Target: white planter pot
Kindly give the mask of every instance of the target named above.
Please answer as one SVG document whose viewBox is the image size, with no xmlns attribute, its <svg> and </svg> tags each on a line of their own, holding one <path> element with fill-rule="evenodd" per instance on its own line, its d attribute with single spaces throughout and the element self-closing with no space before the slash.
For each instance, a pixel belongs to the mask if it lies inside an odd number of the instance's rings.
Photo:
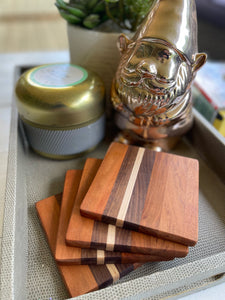
<svg viewBox="0 0 225 300">
<path fill-rule="evenodd" d="M 105 85 L 107 98 L 109 99 L 110 92 L 112 80 L 115 74 L 118 64 L 120 56 L 119 51 L 117 47 L 117 40 L 120 33 L 103 32 L 85 29 L 77 26 L 70 25 L 68 24 L 67 28 L 71 63 L 83 66 L 97 73 L 102 79 Z"/>
</svg>

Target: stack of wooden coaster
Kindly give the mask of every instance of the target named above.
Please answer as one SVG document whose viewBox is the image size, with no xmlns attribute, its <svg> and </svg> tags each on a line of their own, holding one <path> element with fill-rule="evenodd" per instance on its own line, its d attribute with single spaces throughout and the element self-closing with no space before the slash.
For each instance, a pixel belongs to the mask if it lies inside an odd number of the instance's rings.
<svg viewBox="0 0 225 300">
<path fill-rule="evenodd" d="M 159 153 L 144 148 L 116 143 L 112 143 L 109 148 L 103 160 L 91 158 L 86 160 L 83 170 L 68 170 L 66 174 L 63 193 L 40 201 L 36 205 L 39 217 L 48 239 L 48 241 L 68 289 L 72 297 L 80 295 L 109 285 L 130 272 L 145 262 L 162 261 L 185 257 L 188 253 L 188 247 L 196 244 L 198 237 L 198 181 L 199 173 L 197 160 L 165 153 Z"/>
</svg>

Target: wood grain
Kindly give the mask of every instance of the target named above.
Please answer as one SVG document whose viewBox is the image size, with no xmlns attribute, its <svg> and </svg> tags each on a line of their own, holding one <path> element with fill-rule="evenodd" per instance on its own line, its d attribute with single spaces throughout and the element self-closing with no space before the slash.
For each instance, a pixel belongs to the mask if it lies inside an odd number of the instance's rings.
<svg viewBox="0 0 225 300">
<path fill-rule="evenodd" d="M 111 266 L 110 264 L 98 266 L 90 265 L 62 265 L 59 263 L 57 263 L 58 268 L 61 273 L 64 282 L 72 298 L 89 292 L 94 291 L 107 286 L 129 273 L 133 270 L 142 264 L 122 264 L 124 265 L 116 264 Z M 39 218 L 45 233 L 52 253 L 54 254 L 56 245 L 57 232 L 59 223 L 60 208 L 59 204 L 57 200 L 58 196 L 53 196 L 42 200 L 36 203 L 36 207 Z"/>
<path fill-rule="evenodd" d="M 93 248 L 111 251 L 119 251 L 155 255 L 166 258 L 175 257 L 183 257 L 187 255 L 188 251 L 188 247 L 180 244 L 153 237 L 145 234 L 123 229 L 87 218 L 80 215 L 80 206 L 84 197 L 89 189 L 101 164 L 101 160 L 90 158 L 85 163 L 78 191 L 73 208 L 66 235 L 66 240 L 69 245 L 87 248 Z M 143 207 L 143 204 L 137 204 L 136 209 Z M 125 164 L 126 168 L 129 168 L 129 160 Z M 142 181 L 145 177 L 143 175 Z"/>
<path fill-rule="evenodd" d="M 173 258 L 169 257 L 163 258 L 157 255 L 134 254 L 132 253 L 110 252 L 101 250 L 91 249 L 82 249 L 78 247 L 72 247 L 67 245 L 65 239 L 69 221 L 74 203 L 80 183 L 81 176 L 82 172 L 81 170 L 68 170 L 66 173 L 60 213 L 59 221 L 57 238 L 55 254 L 55 259 L 59 262 L 66 264 L 89 264 L 126 263 L 142 262 L 159 261 L 171 259 Z M 84 235 L 88 234 L 88 227 L 85 226 L 81 231 Z M 80 228 L 74 227 L 75 231 L 80 231 Z M 80 190 L 82 191 L 83 187 L 81 185 Z M 84 172 L 87 171 L 85 168 Z"/>
<path fill-rule="evenodd" d="M 81 205 L 80 210 L 83 216 L 88 217 L 114 225 L 128 229 L 142 232 L 189 246 L 195 245 L 198 239 L 198 214 L 199 168 L 197 160 L 171 154 L 154 152 L 144 148 L 116 143 L 112 143 Z M 141 151 L 142 155 L 139 157 Z M 103 192 L 104 197 L 101 196 Z"/>
<path fill-rule="evenodd" d="M 73 200 L 75 199 L 78 189 L 82 173 L 82 170 L 70 170 L 66 172 L 66 174 L 62 199 L 60 214 L 56 244 L 55 255 L 55 259 L 60 262 L 66 261 L 70 263 L 69 258 L 74 258 L 74 262 L 81 263 L 81 248 L 68 247 L 65 242 L 65 232 L 66 232 L 70 216 L 70 212 L 72 211 L 73 205 Z"/>
</svg>

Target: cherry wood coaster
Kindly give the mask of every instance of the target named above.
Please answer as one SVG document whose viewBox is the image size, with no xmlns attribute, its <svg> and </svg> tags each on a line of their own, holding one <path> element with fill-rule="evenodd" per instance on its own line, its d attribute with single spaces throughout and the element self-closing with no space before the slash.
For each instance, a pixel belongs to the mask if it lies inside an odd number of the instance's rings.
<svg viewBox="0 0 225 300">
<path fill-rule="evenodd" d="M 120 278 L 126 275 L 141 265 L 142 264 L 108 264 L 99 266 L 93 265 L 62 265 L 59 263 L 57 263 L 58 268 L 61 273 L 62 277 L 71 297 L 75 297 L 98 289 L 103 288 L 115 282 Z M 59 223 L 60 207 L 56 196 L 52 196 L 36 203 L 36 207 L 39 217 L 41 223 L 47 238 L 52 254 L 54 254 L 56 245 L 57 233 Z"/>
<path fill-rule="evenodd" d="M 81 205 L 80 210 L 82 215 L 91 218 L 131 230 L 139 231 L 165 239 L 191 246 L 195 245 L 198 239 L 198 213 L 199 179 L 199 165 L 197 160 L 189 158 L 161 152 L 157 152 L 144 148 L 116 143 L 112 143 L 109 148 L 103 161 Z"/>
<path fill-rule="evenodd" d="M 84 248 L 90 248 L 101 249 L 111 251 L 121 251 L 126 252 L 141 253 L 160 256 L 162 260 L 166 258 L 177 257 L 185 257 L 188 253 L 188 247 L 180 244 L 168 241 L 141 233 L 120 228 L 113 225 L 109 225 L 105 223 L 86 218 L 80 215 L 80 205 L 92 182 L 96 175 L 102 161 L 101 159 L 88 158 L 85 163 L 80 183 L 71 215 L 66 235 L 66 240 L 67 244 Z"/>
<path fill-rule="evenodd" d="M 55 259 L 59 262 L 63 263 L 86 264 L 94 264 L 117 263 L 123 263 L 146 262 L 167 260 L 172 259 L 171 257 L 163 258 L 158 256 L 133 253 L 111 252 L 97 249 L 80 249 L 82 248 L 68 246 L 65 241 L 67 228 L 78 189 L 82 172 L 81 170 L 68 170 L 66 174 L 63 193 L 60 213 L 58 230 L 56 246 L 55 255 Z M 74 229 L 78 231 L 82 228 L 75 227 Z"/>
</svg>

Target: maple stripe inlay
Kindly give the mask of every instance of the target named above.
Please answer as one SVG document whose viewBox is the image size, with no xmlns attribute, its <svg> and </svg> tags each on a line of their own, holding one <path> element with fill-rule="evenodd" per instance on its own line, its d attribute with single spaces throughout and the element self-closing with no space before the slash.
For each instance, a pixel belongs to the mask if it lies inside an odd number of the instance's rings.
<svg viewBox="0 0 225 300">
<path fill-rule="evenodd" d="M 113 282 L 115 282 L 119 280 L 120 278 L 120 274 L 118 270 L 115 265 L 116 264 L 106 264 L 106 266 L 110 273 L 113 279 Z"/>
<path fill-rule="evenodd" d="M 125 192 L 120 208 L 119 212 L 117 217 L 116 226 L 121 227 L 123 227 L 124 222 L 125 218 L 128 208 L 132 194 L 135 184 L 140 166 L 144 155 L 145 149 L 143 148 L 139 148 L 133 167 Z"/>
<path fill-rule="evenodd" d="M 107 239 L 106 244 L 106 250 L 109 251 L 113 251 L 114 249 L 115 242 L 116 228 L 114 225 L 108 225 Z"/>
<path fill-rule="evenodd" d="M 106 263 L 105 262 L 105 251 L 103 250 L 97 250 L 97 263 L 98 265 Z"/>
</svg>

